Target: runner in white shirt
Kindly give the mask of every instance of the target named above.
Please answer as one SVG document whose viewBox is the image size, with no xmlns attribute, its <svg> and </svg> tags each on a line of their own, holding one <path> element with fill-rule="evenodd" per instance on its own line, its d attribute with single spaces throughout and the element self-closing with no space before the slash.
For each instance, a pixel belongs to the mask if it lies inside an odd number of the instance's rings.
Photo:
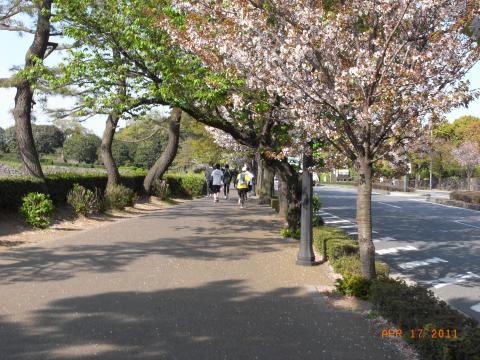
<svg viewBox="0 0 480 360">
<path fill-rule="evenodd" d="M 220 169 L 220 164 L 216 164 L 214 169 L 211 175 L 212 181 L 212 190 L 214 198 L 214 202 L 218 202 L 219 200 L 219 194 L 221 189 L 223 185 L 223 173 Z"/>
</svg>

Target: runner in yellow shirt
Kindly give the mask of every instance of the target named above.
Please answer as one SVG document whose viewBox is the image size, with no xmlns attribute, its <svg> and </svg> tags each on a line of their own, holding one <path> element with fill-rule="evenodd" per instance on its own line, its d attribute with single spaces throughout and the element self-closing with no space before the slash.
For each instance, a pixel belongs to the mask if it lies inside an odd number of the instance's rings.
<svg viewBox="0 0 480 360">
<path fill-rule="evenodd" d="M 239 201 L 238 202 L 241 208 L 245 208 L 245 203 L 247 196 L 248 185 L 251 180 L 250 176 L 247 172 L 248 169 L 245 165 L 242 169 L 242 171 L 237 176 L 237 188 L 239 197 Z"/>
</svg>

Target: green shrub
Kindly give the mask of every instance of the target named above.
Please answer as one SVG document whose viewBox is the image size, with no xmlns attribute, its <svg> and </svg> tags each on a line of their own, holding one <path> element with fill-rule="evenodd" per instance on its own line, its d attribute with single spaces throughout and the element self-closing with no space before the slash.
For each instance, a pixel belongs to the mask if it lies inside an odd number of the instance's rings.
<svg viewBox="0 0 480 360">
<path fill-rule="evenodd" d="M 326 247 L 328 242 L 336 240 L 344 240 L 351 241 L 348 236 L 344 231 L 335 228 L 333 227 L 322 226 L 318 227 L 313 227 L 313 239 L 314 245 L 316 249 L 322 256 L 326 257 Z"/>
<path fill-rule="evenodd" d="M 280 234 L 281 236 L 285 238 L 289 238 L 300 239 L 301 233 L 301 229 L 299 228 L 295 230 L 292 229 L 288 227 L 281 229 Z"/>
<path fill-rule="evenodd" d="M 319 212 L 322 206 L 321 202 L 320 197 L 319 195 L 315 193 L 312 198 L 312 204 L 313 212 L 315 213 Z"/>
<path fill-rule="evenodd" d="M 455 191 L 450 194 L 450 199 L 452 200 L 456 200 L 465 202 L 473 204 L 480 204 L 480 191 Z"/>
<path fill-rule="evenodd" d="M 95 191 L 93 191 L 85 188 L 77 183 L 75 183 L 72 189 L 67 196 L 67 203 L 73 207 L 77 215 L 80 214 L 85 216 L 91 213 L 100 211 L 102 205 L 102 201 L 100 193 L 97 188 Z"/>
<path fill-rule="evenodd" d="M 49 226 L 51 221 L 51 217 L 53 210 L 53 204 L 49 196 L 43 193 L 30 193 L 22 198 L 22 205 L 20 211 L 23 215 L 27 223 L 33 227 L 38 228 L 45 228 Z"/>
<path fill-rule="evenodd" d="M 153 182 L 152 191 L 153 195 L 163 200 L 170 198 L 170 194 L 169 185 L 167 181 L 165 180 L 157 180 Z"/>
<path fill-rule="evenodd" d="M 467 318 L 457 311 L 449 307 L 445 302 L 438 299 L 434 296 L 433 292 L 419 285 L 409 286 L 403 281 L 389 278 L 381 278 L 371 283 L 369 299 L 375 311 L 406 332 L 405 338 L 419 351 L 423 359 L 443 359 L 447 360 L 466 359 L 480 359 L 480 329 L 476 327 L 477 323 L 473 319 Z M 458 338 L 432 338 L 430 329 L 456 329 Z M 425 337 L 410 339 L 410 329 L 424 329 Z"/>
<path fill-rule="evenodd" d="M 312 226 L 315 227 L 323 226 L 324 225 L 324 221 L 322 217 L 319 215 L 315 215 L 314 213 L 312 220 Z"/>
<path fill-rule="evenodd" d="M 338 291 L 345 295 L 354 296 L 364 300 L 368 299 L 369 295 L 371 282 L 365 278 L 361 276 L 355 275 L 347 276 L 342 279 L 338 279 L 336 283 L 336 287 Z"/>
<path fill-rule="evenodd" d="M 361 263 L 359 254 L 355 254 L 353 255 L 343 256 L 338 258 L 331 262 L 332 267 L 336 273 L 342 274 L 342 276 L 362 276 Z M 376 261 L 375 265 L 377 276 L 382 277 L 388 277 L 390 270 L 388 265 L 380 261 Z"/>
<path fill-rule="evenodd" d="M 280 230 L 280 234 L 283 238 L 287 238 L 291 237 L 291 232 L 290 228 L 286 227 L 288 228 L 283 228 Z"/>
<path fill-rule="evenodd" d="M 172 197 L 181 198 L 191 198 L 201 196 L 204 192 L 205 179 L 203 175 L 199 174 L 167 174 L 162 177 L 167 181 Z"/>
<path fill-rule="evenodd" d="M 117 209 L 121 210 L 128 206 L 133 206 L 137 199 L 137 196 L 133 190 L 123 185 L 111 185 L 106 188 L 105 193 L 105 202 L 107 207 L 111 209 Z"/>
<path fill-rule="evenodd" d="M 332 262 L 337 260 L 340 257 L 352 255 L 358 253 L 359 249 L 358 245 L 355 241 L 347 239 L 335 240 L 327 241 L 326 246 L 326 255 L 328 260 Z"/>
<path fill-rule="evenodd" d="M 67 200 L 67 195 L 72 189 L 74 184 L 77 183 L 82 186 L 93 191 L 98 188 L 103 193 L 107 184 L 107 175 L 95 173 L 90 174 L 66 173 L 58 173 L 56 174 L 50 174 L 46 176 L 46 181 L 49 194 L 55 205 L 65 204 Z M 21 201 L 22 197 L 31 192 L 44 192 L 44 184 L 38 180 L 32 177 L 22 176 L 16 177 L 4 177 L 0 178 L 0 211 L 5 212 L 10 212 L 14 209 L 18 209 L 21 205 Z M 131 174 L 133 175 L 122 175 L 121 184 L 133 189 L 137 194 L 143 194 L 143 185 L 144 175 Z"/>
</svg>

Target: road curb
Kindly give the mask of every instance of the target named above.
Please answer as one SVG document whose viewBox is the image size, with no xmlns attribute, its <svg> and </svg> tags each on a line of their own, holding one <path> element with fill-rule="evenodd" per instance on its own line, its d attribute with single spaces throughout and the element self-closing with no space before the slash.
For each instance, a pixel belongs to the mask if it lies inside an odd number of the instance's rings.
<svg viewBox="0 0 480 360">
<path fill-rule="evenodd" d="M 430 199 L 427 197 L 426 201 L 440 204 L 445 205 L 472 210 L 480 211 L 480 205 L 472 204 L 457 200 L 453 200 L 436 198 L 430 198 Z"/>
</svg>

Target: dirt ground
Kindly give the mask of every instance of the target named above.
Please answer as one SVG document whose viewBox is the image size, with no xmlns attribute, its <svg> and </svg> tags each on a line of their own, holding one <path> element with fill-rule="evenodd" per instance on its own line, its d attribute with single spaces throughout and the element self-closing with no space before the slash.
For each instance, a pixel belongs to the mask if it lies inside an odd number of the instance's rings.
<svg viewBox="0 0 480 360">
<path fill-rule="evenodd" d="M 23 217 L 19 214 L 0 214 L 0 251 L 4 251 L 13 247 L 26 246 L 44 241 L 57 239 L 72 233 L 98 227 L 113 222 L 128 218 L 136 217 L 147 213 L 178 204 L 185 201 L 176 199 L 166 202 L 154 197 L 141 199 L 134 207 L 129 207 L 122 211 L 116 210 L 107 211 L 106 213 L 89 215 L 89 217 L 76 217 L 72 207 L 66 206 L 56 208 L 53 217 L 52 225 L 47 229 L 33 229 L 29 226 L 25 224 Z"/>
</svg>

